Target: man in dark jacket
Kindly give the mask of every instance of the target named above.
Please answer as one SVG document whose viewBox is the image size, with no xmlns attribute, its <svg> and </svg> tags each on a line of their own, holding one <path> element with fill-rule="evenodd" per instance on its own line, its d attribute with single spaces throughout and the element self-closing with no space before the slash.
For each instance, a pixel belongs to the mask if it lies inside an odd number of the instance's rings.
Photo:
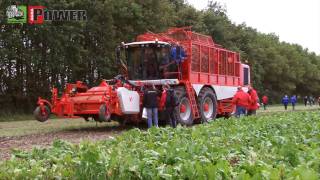
<svg viewBox="0 0 320 180">
<path fill-rule="evenodd" d="M 150 87 L 147 87 L 147 90 L 145 90 L 143 100 L 143 107 L 145 107 L 147 111 L 148 127 L 149 128 L 151 128 L 153 123 L 154 123 L 154 126 L 158 127 L 158 92 L 154 85 Z"/>
<path fill-rule="evenodd" d="M 164 107 L 165 114 L 167 115 L 170 125 L 174 128 L 176 128 L 177 123 L 174 111 L 175 107 L 178 105 L 178 101 L 174 91 L 169 85 L 165 85 L 163 89 L 162 97 L 161 101 L 163 101 Z"/>
<path fill-rule="evenodd" d="M 307 106 L 308 100 L 309 99 L 308 96 L 305 96 L 304 98 L 304 102 L 305 106 Z"/>
</svg>

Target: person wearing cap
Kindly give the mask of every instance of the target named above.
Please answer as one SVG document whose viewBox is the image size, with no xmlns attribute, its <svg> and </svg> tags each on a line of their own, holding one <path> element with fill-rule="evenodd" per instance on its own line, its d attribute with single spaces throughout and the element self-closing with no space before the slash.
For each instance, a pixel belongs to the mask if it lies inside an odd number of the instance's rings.
<svg viewBox="0 0 320 180">
<path fill-rule="evenodd" d="M 238 117 L 238 119 L 241 115 L 245 115 L 250 102 L 250 98 L 249 94 L 243 91 L 241 86 L 240 85 L 237 89 L 237 91 L 232 100 L 233 105 L 237 106 L 236 107 L 236 117 Z"/>
<path fill-rule="evenodd" d="M 259 108 L 258 103 L 258 96 L 256 90 L 251 86 L 249 86 L 248 89 L 248 93 L 250 97 L 250 103 L 249 103 L 247 115 L 250 116 L 250 115 L 254 115 L 256 114 L 256 110 Z"/>
</svg>

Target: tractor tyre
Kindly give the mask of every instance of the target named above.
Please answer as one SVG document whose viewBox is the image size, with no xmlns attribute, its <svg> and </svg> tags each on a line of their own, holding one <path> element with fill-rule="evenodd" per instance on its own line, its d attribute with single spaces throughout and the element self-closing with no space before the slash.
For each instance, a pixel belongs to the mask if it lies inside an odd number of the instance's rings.
<svg viewBox="0 0 320 180">
<path fill-rule="evenodd" d="M 106 105 L 107 104 L 102 104 L 99 109 L 99 118 L 98 118 L 100 122 L 105 122 L 110 121 L 110 119 L 111 115 L 109 110 Z"/>
<path fill-rule="evenodd" d="M 225 113 L 224 116 L 225 119 L 228 119 L 232 117 L 232 113 Z"/>
<path fill-rule="evenodd" d="M 215 119 L 217 115 L 217 100 L 215 95 L 212 89 L 205 87 L 204 87 L 200 92 L 198 96 L 198 105 L 201 117 L 201 122 L 204 123 L 209 122 Z"/>
<path fill-rule="evenodd" d="M 86 122 L 89 122 L 89 116 L 86 115 L 84 116 L 83 117 Z"/>
<path fill-rule="evenodd" d="M 125 118 L 124 116 L 115 115 L 111 115 L 111 120 L 118 122 L 120 126 L 125 126 L 126 123 Z"/>
<path fill-rule="evenodd" d="M 44 111 L 42 114 L 41 109 L 39 105 L 38 108 L 37 106 L 33 113 L 36 120 L 38 120 L 40 122 L 44 122 L 48 120 L 51 112 L 49 107 L 47 106 L 46 105 Z"/>
<path fill-rule="evenodd" d="M 180 86 L 175 88 L 175 93 L 179 102 L 178 105 L 175 109 L 175 114 L 177 122 L 181 124 L 181 125 L 185 125 L 189 126 L 193 124 L 193 117 L 191 105 L 190 101 L 187 96 L 186 91 L 184 87 L 183 87 Z"/>
</svg>

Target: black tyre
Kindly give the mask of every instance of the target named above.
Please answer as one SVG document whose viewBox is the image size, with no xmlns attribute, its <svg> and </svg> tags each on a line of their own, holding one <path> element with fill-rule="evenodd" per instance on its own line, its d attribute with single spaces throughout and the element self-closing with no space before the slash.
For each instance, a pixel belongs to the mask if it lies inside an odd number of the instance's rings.
<svg viewBox="0 0 320 180">
<path fill-rule="evenodd" d="M 214 93 L 211 88 L 204 87 L 200 92 L 198 96 L 198 102 L 201 118 L 201 123 L 208 122 L 215 119 L 217 114 L 217 101 L 216 97 Z"/>
<path fill-rule="evenodd" d="M 87 122 L 89 122 L 89 116 L 85 115 L 87 116 L 83 116 L 84 120 Z"/>
<path fill-rule="evenodd" d="M 107 107 L 106 104 L 102 104 L 99 109 L 99 121 L 103 122 L 107 121 L 111 121 L 110 120 L 111 115 L 110 112 Z"/>
<path fill-rule="evenodd" d="M 177 119 L 177 122 L 181 124 L 182 125 L 186 125 L 188 126 L 193 124 L 193 118 L 191 105 L 190 101 L 187 96 L 186 91 L 184 87 L 176 87 L 175 89 L 175 93 L 178 99 L 179 104 L 175 109 L 175 115 Z"/>
<path fill-rule="evenodd" d="M 124 116 L 113 115 L 112 114 L 110 119 L 114 121 L 116 121 L 120 124 L 118 125 L 125 126 L 126 122 Z"/>
<path fill-rule="evenodd" d="M 33 113 L 36 120 L 38 120 L 40 122 L 44 122 L 48 120 L 51 112 L 49 107 L 47 106 L 44 107 L 44 112 L 41 112 L 41 109 L 39 105 L 38 108 L 37 106 Z"/>
</svg>

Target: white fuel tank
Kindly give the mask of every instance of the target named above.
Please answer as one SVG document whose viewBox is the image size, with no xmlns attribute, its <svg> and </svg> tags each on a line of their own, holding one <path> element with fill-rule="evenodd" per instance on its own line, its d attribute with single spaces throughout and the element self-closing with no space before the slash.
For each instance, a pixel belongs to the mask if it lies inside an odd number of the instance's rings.
<svg viewBox="0 0 320 180">
<path fill-rule="evenodd" d="M 139 94 L 135 91 L 131 91 L 123 87 L 119 87 L 117 90 L 117 94 L 119 99 L 121 109 L 124 114 L 138 114 L 140 111 L 140 98 Z"/>
</svg>

